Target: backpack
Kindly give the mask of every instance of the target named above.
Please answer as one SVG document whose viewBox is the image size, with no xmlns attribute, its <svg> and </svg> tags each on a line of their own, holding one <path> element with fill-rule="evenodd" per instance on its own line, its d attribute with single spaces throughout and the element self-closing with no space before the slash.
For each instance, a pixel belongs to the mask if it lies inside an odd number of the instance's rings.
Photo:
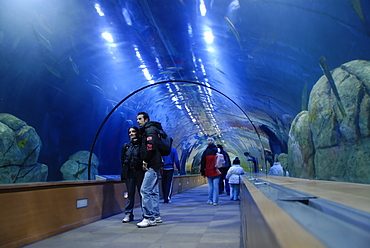
<svg viewBox="0 0 370 248">
<path fill-rule="evenodd" d="M 218 150 L 216 154 L 216 160 L 215 167 L 217 168 L 221 168 L 225 166 L 225 158 L 223 154 L 220 149 L 219 147 Z"/>
<path fill-rule="evenodd" d="M 162 157 L 163 156 L 167 156 L 171 153 L 172 139 L 171 137 L 167 135 L 165 131 L 157 128 L 157 134 L 159 139 L 158 140 L 158 149 Z"/>
</svg>

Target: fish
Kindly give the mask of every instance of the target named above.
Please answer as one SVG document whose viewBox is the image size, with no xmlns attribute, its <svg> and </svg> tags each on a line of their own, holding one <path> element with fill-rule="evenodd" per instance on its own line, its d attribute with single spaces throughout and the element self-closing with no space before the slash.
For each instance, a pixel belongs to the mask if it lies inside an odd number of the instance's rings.
<svg viewBox="0 0 370 248">
<path fill-rule="evenodd" d="M 95 75 L 91 73 L 90 74 L 94 80 L 97 84 L 98 85 L 100 86 L 103 85 L 103 82 Z"/>
<path fill-rule="evenodd" d="M 361 5 L 361 1 L 359 0 L 350 0 L 350 2 L 353 8 L 357 14 L 361 21 L 363 25 L 367 35 L 370 35 L 370 25 L 367 20 L 363 12 L 363 10 Z"/>
<path fill-rule="evenodd" d="M 217 70 L 223 74 L 226 75 L 226 73 L 221 70 L 217 68 L 215 69 Z"/>
<path fill-rule="evenodd" d="M 103 89 L 97 85 L 89 83 L 89 85 L 90 85 L 100 93 L 104 95 L 105 95 L 105 93 Z"/>
<path fill-rule="evenodd" d="M 326 61 L 326 59 L 323 55 L 319 60 L 321 68 L 323 71 L 328 81 L 337 100 L 337 102 L 339 109 L 343 116 L 346 116 L 346 112 L 344 108 L 341 100 L 336 86 L 334 80 L 330 71 L 328 67 Z"/>
<path fill-rule="evenodd" d="M 107 102 L 108 101 L 112 106 L 113 107 L 114 107 L 119 103 L 117 101 L 110 99 L 105 98 Z"/>
<path fill-rule="evenodd" d="M 158 74 L 172 74 L 176 72 L 174 71 L 163 71 Z"/>
<path fill-rule="evenodd" d="M 181 86 L 186 87 L 191 87 L 189 88 L 194 87 L 199 87 L 199 85 L 198 84 L 188 83 Z"/>
<path fill-rule="evenodd" d="M 78 50 L 76 44 L 76 39 L 71 35 L 69 35 L 69 39 L 71 43 L 71 45 L 73 49 L 73 50 L 77 52 Z"/>
<path fill-rule="evenodd" d="M 367 21 L 365 20 L 365 16 L 364 16 L 361 4 L 361 1 L 359 0 L 350 0 L 352 6 L 355 11 L 361 20 L 363 22 Z"/>
<path fill-rule="evenodd" d="M 167 67 L 166 70 L 170 70 L 174 71 L 185 70 L 185 68 L 183 67 Z"/>
<path fill-rule="evenodd" d="M 181 92 L 182 91 L 176 91 L 172 92 L 168 92 L 163 94 L 164 95 L 173 95 L 171 94 L 175 95 L 177 93 Z"/>
<path fill-rule="evenodd" d="M 214 78 L 211 78 L 213 81 L 218 83 L 223 84 L 222 82 Z M 226 75 L 226 74 L 225 73 L 225 75 Z"/>
<path fill-rule="evenodd" d="M 18 141 L 17 145 L 19 146 L 17 147 L 24 148 L 26 143 L 28 140 L 26 137 L 25 139 Z"/>
<path fill-rule="evenodd" d="M 36 18 L 39 25 L 46 31 L 51 34 L 53 34 L 53 32 L 50 27 L 47 23 L 47 21 L 46 23 L 34 9 L 34 14 Z"/>
<path fill-rule="evenodd" d="M 86 167 L 81 170 L 76 172 L 73 176 L 76 178 L 77 178 L 88 168 Z"/>
<path fill-rule="evenodd" d="M 42 34 L 38 32 L 34 26 L 33 25 L 33 30 L 35 35 L 38 42 L 39 43 L 43 46 L 48 50 L 51 51 L 53 50 L 51 44 Z"/>
<path fill-rule="evenodd" d="M 233 24 L 228 17 L 224 16 L 226 17 L 224 17 L 227 22 L 227 23 L 230 28 L 232 32 L 236 38 L 239 44 L 240 49 L 242 49 L 242 46 L 240 41 L 240 37 L 238 32 Z"/>
<path fill-rule="evenodd" d="M 69 60 L 71 64 L 71 66 L 76 75 L 79 75 L 79 68 L 78 67 L 74 62 L 71 56 L 69 56 Z"/>
<path fill-rule="evenodd" d="M 56 69 L 55 68 L 44 63 L 44 65 L 49 72 L 50 72 L 55 76 L 59 78 L 62 78 L 61 73 Z"/>
<path fill-rule="evenodd" d="M 168 100 L 168 98 L 163 98 L 156 100 L 156 102 L 159 102 Z"/>
<path fill-rule="evenodd" d="M 307 110 L 307 106 L 308 88 L 307 82 L 306 81 L 302 90 L 302 95 L 301 110 L 304 111 L 302 110 Z"/>
</svg>

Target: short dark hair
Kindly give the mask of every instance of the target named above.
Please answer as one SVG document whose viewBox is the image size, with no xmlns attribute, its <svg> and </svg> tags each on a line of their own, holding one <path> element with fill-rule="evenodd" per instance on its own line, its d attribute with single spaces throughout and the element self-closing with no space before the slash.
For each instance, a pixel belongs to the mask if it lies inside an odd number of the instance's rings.
<svg viewBox="0 0 370 248">
<path fill-rule="evenodd" d="M 221 149 L 222 150 L 223 150 L 223 146 L 221 144 L 217 144 L 217 147 Z"/>
<path fill-rule="evenodd" d="M 150 121 L 149 115 L 145 112 L 139 112 L 137 115 L 137 116 L 142 115 L 145 121 L 145 119 L 149 119 L 147 120 Z"/>
</svg>

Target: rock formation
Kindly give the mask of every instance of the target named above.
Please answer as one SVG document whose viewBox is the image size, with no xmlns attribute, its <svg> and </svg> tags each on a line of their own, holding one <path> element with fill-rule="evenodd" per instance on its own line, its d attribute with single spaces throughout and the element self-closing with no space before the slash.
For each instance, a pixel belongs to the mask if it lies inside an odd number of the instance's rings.
<svg viewBox="0 0 370 248">
<path fill-rule="evenodd" d="M 290 130 L 289 145 L 289 168 L 292 176 L 308 178 L 351 182 L 370 183 L 370 61 L 356 60 L 345 64 L 331 72 L 346 113 L 341 112 L 338 107 L 337 99 L 334 95 L 326 77 L 322 76 L 314 86 L 310 95 L 308 111 L 304 111 L 297 115 Z"/>
<path fill-rule="evenodd" d="M 65 162 L 62 166 L 60 170 L 62 174 L 64 180 L 88 180 L 88 162 L 90 154 L 90 152 L 88 151 L 79 151 L 69 157 L 69 160 Z M 98 171 L 99 161 L 96 155 L 94 153 L 92 156 L 90 172 L 90 179 L 95 180 L 95 176 L 98 175 Z"/>
<path fill-rule="evenodd" d="M 33 182 L 43 182 L 47 180 L 48 172 L 48 168 L 46 165 L 37 163 L 42 144 L 40 138 L 33 127 L 27 125 L 27 123 L 20 119 L 10 114 L 4 113 L 0 113 L 0 183 L 10 183 Z"/>
</svg>

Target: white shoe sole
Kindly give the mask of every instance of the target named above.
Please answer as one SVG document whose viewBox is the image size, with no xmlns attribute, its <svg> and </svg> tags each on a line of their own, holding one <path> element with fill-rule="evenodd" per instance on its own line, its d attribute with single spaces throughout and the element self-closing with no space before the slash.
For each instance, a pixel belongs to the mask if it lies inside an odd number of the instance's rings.
<svg viewBox="0 0 370 248">
<path fill-rule="evenodd" d="M 140 223 L 139 223 L 136 225 L 140 228 L 143 228 L 152 226 L 156 226 L 158 224 L 155 222 L 153 223 L 149 224 L 151 223 L 149 223 L 145 225 L 140 225 Z"/>
</svg>

